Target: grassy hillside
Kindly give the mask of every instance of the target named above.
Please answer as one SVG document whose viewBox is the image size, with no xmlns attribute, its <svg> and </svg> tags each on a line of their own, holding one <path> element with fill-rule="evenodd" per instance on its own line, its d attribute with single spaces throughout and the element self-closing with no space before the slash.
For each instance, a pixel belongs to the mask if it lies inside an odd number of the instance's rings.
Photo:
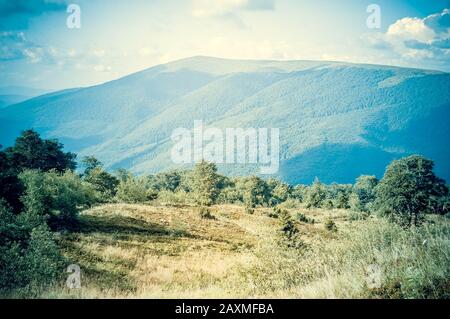
<svg viewBox="0 0 450 319">
<path fill-rule="evenodd" d="M 423 228 L 406 230 L 375 217 L 358 221 L 350 211 L 295 208 L 288 209 L 294 218 L 299 211 L 311 220 L 307 223 L 295 221 L 303 244 L 301 248 L 288 248 L 280 238 L 280 220 L 269 216 L 273 209 L 259 208 L 252 214 L 245 213 L 243 207 L 236 205 L 212 206 L 211 211 L 216 219 L 202 219 L 194 206 L 166 206 L 158 203 L 144 205 L 110 204 L 93 208 L 82 212 L 80 229 L 76 232 L 58 234 L 58 243 L 70 261 L 80 265 L 82 272 L 82 288 L 71 290 L 58 286 L 39 294 L 40 297 L 64 297 L 101 298 L 106 297 L 145 298 L 244 298 L 248 297 L 289 298 L 347 298 L 450 297 L 450 221 L 443 216 L 432 216 Z M 374 287 L 370 284 L 374 267 L 380 271 L 380 283 Z M 331 220 L 335 222 L 337 231 L 326 230 L 325 224 Z"/>
</svg>

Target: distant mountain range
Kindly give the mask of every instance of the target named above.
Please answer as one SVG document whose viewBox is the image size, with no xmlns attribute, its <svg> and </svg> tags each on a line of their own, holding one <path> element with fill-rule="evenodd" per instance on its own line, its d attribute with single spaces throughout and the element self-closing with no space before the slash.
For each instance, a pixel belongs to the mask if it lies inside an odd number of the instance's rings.
<svg viewBox="0 0 450 319">
<path fill-rule="evenodd" d="M 435 160 L 437 174 L 450 182 L 450 153 L 448 146 L 450 139 L 450 73 L 383 66 L 328 62 L 298 61 L 252 61 L 230 60 L 206 57 L 193 57 L 158 66 L 100 85 L 51 93 L 0 109 L 0 144 L 10 145 L 21 130 L 32 127 L 48 138 L 58 138 L 66 145 L 66 149 L 77 152 L 79 156 L 95 155 L 111 169 L 123 167 L 138 173 L 150 173 L 179 167 L 170 160 L 170 151 L 173 144 L 170 138 L 172 131 L 178 127 L 192 128 L 194 120 L 202 120 L 208 126 L 224 128 L 229 127 L 271 127 L 280 129 L 281 153 L 281 164 L 278 177 L 291 183 L 310 183 L 316 175 L 325 182 L 351 183 L 359 174 L 374 174 L 381 178 L 387 164 L 393 159 L 417 152 Z M 257 166 L 219 165 L 221 172 L 234 175 L 258 173 Z"/>
</svg>

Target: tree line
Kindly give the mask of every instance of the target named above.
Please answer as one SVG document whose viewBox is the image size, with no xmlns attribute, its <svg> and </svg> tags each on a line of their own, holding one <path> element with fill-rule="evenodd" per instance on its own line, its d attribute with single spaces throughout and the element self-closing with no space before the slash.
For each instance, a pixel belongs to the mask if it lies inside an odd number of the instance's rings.
<svg viewBox="0 0 450 319">
<path fill-rule="evenodd" d="M 361 218 L 370 214 L 379 214 L 406 227 L 420 226 L 426 214 L 448 214 L 450 207 L 449 190 L 444 181 L 436 176 L 433 171 L 434 162 L 418 154 L 393 161 L 387 168 L 381 181 L 374 176 L 360 176 L 353 184 L 337 184 L 325 185 L 317 179 L 310 185 L 290 185 L 273 178 L 263 179 L 257 176 L 231 177 L 218 174 L 216 164 L 203 161 L 196 164 L 192 170 L 176 170 L 139 177 L 124 169 L 108 172 L 100 161 L 90 155 L 82 159 L 79 171 L 77 171 L 76 154 L 63 151 L 63 145 L 56 140 L 44 140 L 34 130 L 26 130 L 17 138 L 14 145 L 0 151 L 0 289 L 16 288 L 27 289 L 51 281 L 61 275 L 61 268 L 66 262 L 58 250 L 54 237 L 56 231 L 69 231 L 77 229 L 78 214 L 82 210 L 96 204 L 112 202 L 141 203 L 157 200 L 171 204 L 190 203 L 206 208 L 214 204 L 239 203 L 245 206 L 245 210 L 251 214 L 256 207 L 275 207 L 300 202 L 305 208 L 350 209 Z M 284 232 L 290 237 L 297 236 L 289 216 L 282 211 L 274 209 L 284 223 Z M 210 217 L 207 211 L 202 210 L 202 216 Z"/>
</svg>

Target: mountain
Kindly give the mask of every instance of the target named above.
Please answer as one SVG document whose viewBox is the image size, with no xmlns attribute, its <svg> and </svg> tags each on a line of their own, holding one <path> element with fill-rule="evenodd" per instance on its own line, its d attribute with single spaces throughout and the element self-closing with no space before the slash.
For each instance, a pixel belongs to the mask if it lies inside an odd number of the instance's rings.
<svg viewBox="0 0 450 319">
<path fill-rule="evenodd" d="M 0 108 L 6 107 L 6 106 L 19 103 L 34 97 L 44 94 L 48 92 L 48 90 L 45 90 L 27 87 L 17 86 L 8 86 L 6 87 L 0 87 Z"/>
<path fill-rule="evenodd" d="M 48 138 L 58 138 L 65 144 L 67 149 L 76 152 L 81 156 L 92 154 L 104 162 L 109 169 L 124 167 L 138 173 L 149 173 L 179 167 L 171 161 L 170 154 L 173 143 L 170 138 L 174 129 L 181 127 L 192 129 L 195 120 L 203 120 L 205 126 L 223 128 L 280 128 L 280 151 L 281 161 L 278 177 L 292 183 L 309 183 L 316 176 L 325 182 L 352 182 L 361 174 L 373 174 L 381 177 L 387 164 L 393 159 L 417 152 L 435 160 L 437 174 L 450 181 L 450 152 L 447 147 L 450 136 L 450 73 L 384 66 L 330 62 L 298 61 L 256 61 L 232 60 L 204 57 L 193 57 L 153 67 L 117 80 L 95 86 L 50 93 L 0 110 L 0 143 L 9 146 L 22 129 L 32 127 Z M 247 174 L 260 172 L 257 166 L 224 164 L 218 167 L 226 174 Z"/>
</svg>

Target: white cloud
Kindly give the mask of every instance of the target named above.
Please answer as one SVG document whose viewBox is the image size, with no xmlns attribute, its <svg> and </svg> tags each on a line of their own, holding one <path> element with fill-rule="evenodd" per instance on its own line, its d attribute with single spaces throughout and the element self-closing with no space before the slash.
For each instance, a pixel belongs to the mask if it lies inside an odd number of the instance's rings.
<svg viewBox="0 0 450 319">
<path fill-rule="evenodd" d="M 386 33 L 372 33 L 364 37 L 370 47 L 384 51 L 397 58 L 400 64 L 422 66 L 436 68 L 443 67 L 447 68 L 450 63 L 450 11 L 447 8 L 440 13 L 430 15 L 422 19 L 415 17 L 406 17 L 398 20 L 389 27 Z"/>
<path fill-rule="evenodd" d="M 408 40 L 413 39 L 422 42 L 429 43 L 434 39 L 436 35 L 434 31 L 430 27 L 426 26 L 423 19 L 406 17 L 402 19 L 398 20 L 393 24 L 389 26 L 386 35 L 391 41 L 396 40 Z"/>
</svg>

